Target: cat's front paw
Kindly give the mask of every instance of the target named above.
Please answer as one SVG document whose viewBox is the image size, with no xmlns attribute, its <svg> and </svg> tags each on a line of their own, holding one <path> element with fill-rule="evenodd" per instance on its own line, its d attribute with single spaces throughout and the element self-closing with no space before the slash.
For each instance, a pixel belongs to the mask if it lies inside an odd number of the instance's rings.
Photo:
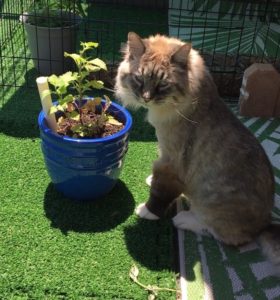
<svg viewBox="0 0 280 300">
<path fill-rule="evenodd" d="M 187 218 L 187 212 L 183 211 L 179 212 L 174 218 L 173 216 L 173 223 L 176 228 L 181 229 L 183 230 L 188 229 L 186 225 L 188 219 Z"/>
<path fill-rule="evenodd" d="M 151 187 L 153 175 L 152 174 L 148 176 L 145 181 L 146 181 L 146 184 L 150 187 Z"/>
<path fill-rule="evenodd" d="M 178 229 L 184 230 L 188 230 L 198 234 L 209 235 L 209 231 L 208 227 L 200 222 L 193 213 L 189 210 L 187 211 L 181 211 L 172 219 L 173 221 L 174 226 Z"/>
<path fill-rule="evenodd" d="M 146 203 L 142 203 L 135 209 L 135 213 L 141 218 L 147 219 L 150 220 L 158 220 L 159 218 L 159 217 L 149 211 L 145 204 Z"/>
</svg>

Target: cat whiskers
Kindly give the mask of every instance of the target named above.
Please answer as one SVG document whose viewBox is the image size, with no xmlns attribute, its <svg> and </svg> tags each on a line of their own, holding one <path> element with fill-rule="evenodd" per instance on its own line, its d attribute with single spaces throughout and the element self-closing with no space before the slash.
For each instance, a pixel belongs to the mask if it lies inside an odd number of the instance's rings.
<svg viewBox="0 0 280 300">
<path fill-rule="evenodd" d="M 192 103 L 190 104 L 194 105 L 197 105 L 199 101 L 199 97 L 195 97 L 197 98 L 192 99 Z"/>
<path fill-rule="evenodd" d="M 188 118 L 184 115 L 176 108 L 175 109 L 176 113 L 189 122 L 193 124 L 198 124 L 198 122 L 196 121 L 194 121 Z"/>
<path fill-rule="evenodd" d="M 189 122 L 193 124 L 197 124 L 200 122 L 195 121 L 190 119 L 181 112 L 177 107 L 186 102 L 185 98 L 184 100 L 183 98 L 181 101 L 177 98 L 175 103 L 173 99 L 172 100 L 167 98 L 165 102 L 166 103 L 173 106 L 176 113 L 183 118 Z M 199 99 L 199 97 L 195 97 L 197 98 L 193 98 L 191 103 L 190 104 L 191 107 L 190 107 L 193 112 L 195 108 L 198 103 Z"/>
<path fill-rule="evenodd" d="M 184 115 L 184 114 L 180 112 L 178 108 L 176 106 L 180 103 L 172 103 L 175 109 L 175 112 L 183 118 L 189 122 L 193 124 L 198 124 L 198 122 L 190 119 Z M 194 98 L 191 104 L 192 105 L 193 105 L 197 104 L 198 100 L 198 98 Z"/>
</svg>

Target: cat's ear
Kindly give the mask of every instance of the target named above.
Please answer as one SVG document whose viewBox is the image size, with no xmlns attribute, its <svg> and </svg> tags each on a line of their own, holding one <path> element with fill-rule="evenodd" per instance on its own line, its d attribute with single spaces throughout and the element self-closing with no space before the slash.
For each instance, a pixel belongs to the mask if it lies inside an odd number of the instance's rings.
<svg viewBox="0 0 280 300">
<path fill-rule="evenodd" d="M 145 46 L 140 36 L 133 32 L 129 32 L 128 35 L 128 49 L 131 56 L 132 54 L 132 57 L 140 58 L 144 53 L 145 51 Z"/>
<path fill-rule="evenodd" d="M 188 57 L 192 47 L 191 43 L 187 43 L 182 46 L 174 53 L 173 54 L 171 58 L 171 61 L 174 63 L 181 64 L 179 65 L 185 66 L 187 65 Z"/>
</svg>

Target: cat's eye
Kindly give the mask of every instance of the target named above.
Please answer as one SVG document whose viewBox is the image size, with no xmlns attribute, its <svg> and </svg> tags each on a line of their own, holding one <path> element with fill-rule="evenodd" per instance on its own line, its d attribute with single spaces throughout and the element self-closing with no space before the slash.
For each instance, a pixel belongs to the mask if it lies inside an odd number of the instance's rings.
<svg viewBox="0 0 280 300">
<path fill-rule="evenodd" d="M 164 87 L 168 85 L 169 85 L 169 83 L 165 81 L 160 81 L 158 84 L 159 86 Z"/>
<path fill-rule="evenodd" d="M 170 85 L 169 82 L 165 81 L 160 81 L 158 84 L 158 88 L 161 89 L 165 89 L 169 88 Z"/>
<path fill-rule="evenodd" d="M 138 84 L 140 87 L 143 83 L 143 77 L 140 75 L 133 75 L 132 77 L 136 84 Z"/>
</svg>

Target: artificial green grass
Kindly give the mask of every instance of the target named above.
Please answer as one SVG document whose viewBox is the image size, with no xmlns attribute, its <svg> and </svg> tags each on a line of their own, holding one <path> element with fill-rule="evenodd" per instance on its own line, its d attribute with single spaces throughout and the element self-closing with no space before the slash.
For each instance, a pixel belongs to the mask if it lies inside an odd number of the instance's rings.
<svg viewBox="0 0 280 300">
<path fill-rule="evenodd" d="M 41 108 L 38 93 L 34 88 L 35 79 L 38 75 L 33 66 L 25 39 L 23 28 L 19 23 L 10 34 L 9 43 L 2 44 L 1 78 L 0 109 L 0 199 L 1 203 L 0 216 L 0 299 L 147 299 L 147 292 L 131 281 L 129 277 L 129 271 L 132 265 L 136 264 L 140 271 L 139 280 L 146 285 L 154 285 L 175 288 L 175 275 L 172 269 L 175 254 L 172 243 L 172 228 L 169 220 L 153 222 L 138 219 L 134 213 L 134 207 L 147 199 L 149 190 L 145 183 L 145 178 L 150 174 L 152 161 L 157 157 L 154 130 L 146 123 L 143 111 L 133 113 L 134 122 L 129 149 L 121 176 L 115 188 L 107 197 L 91 203 L 82 204 L 66 199 L 54 189 L 46 171 L 41 152 L 37 116 Z M 115 27 L 115 23 L 106 23 L 113 18 L 111 9 L 96 6 L 96 19 L 104 18 L 102 22 L 91 23 L 95 29 L 90 28 L 89 35 L 83 35 L 81 27 L 81 39 L 100 42 L 99 56 L 109 62 L 118 58 L 120 43 L 126 40 L 127 31 L 134 30 L 139 32 L 141 25 L 132 24 L 136 15 L 146 21 L 155 11 L 132 10 L 124 6 L 117 16 L 128 25 Z M 172 299 L 176 296 L 168 292 L 160 292 L 158 299 Z M 144 27 L 140 33 L 154 33 L 156 27 Z M 165 18 L 153 24 L 167 21 L 167 16 L 159 12 L 156 18 Z M 6 36 L 2 22 L 1 33 Z"/>
<path fill-rule="evenodd" d="M 136 264 L 140 271 L 139 280 L 145 284 L 175 288 L 175 275 L 172 269 L 174 253 L 172 242 L 172 228 L 169 220 L 154 222 L 138 219 L 133 212 L 138 203 L 146 200 L 148 196 L 148 188 L 145 184 L 145 178 L 150 174 L 152 161 L 156 158 L 156 144 L 153 130 L 144 120 L 143 112 L 133 114 L 134 122 L 129 149 L 120 179 L 112 192 L 106 197 L 95 202 L 82 204 L 66 199 L 54 189 L 45 168 L 40 148 L 40 140 L 37 125 L 37 115 L 40 109 L 40 102 L 36 90 L 18 89 L 0 111 L 0 168 L 1 172 L 0 191 L 1 206 L 0 213 L 0 255 L 1 259 L 0 274 L 0 299 L 147 299 L 147 292 L 131 281 L 129 277 L 129 271 L 132 265 Z M 175 295 L 169 292 L 161 292 L 158 299 L 174 299 Z"/>
</svg>

